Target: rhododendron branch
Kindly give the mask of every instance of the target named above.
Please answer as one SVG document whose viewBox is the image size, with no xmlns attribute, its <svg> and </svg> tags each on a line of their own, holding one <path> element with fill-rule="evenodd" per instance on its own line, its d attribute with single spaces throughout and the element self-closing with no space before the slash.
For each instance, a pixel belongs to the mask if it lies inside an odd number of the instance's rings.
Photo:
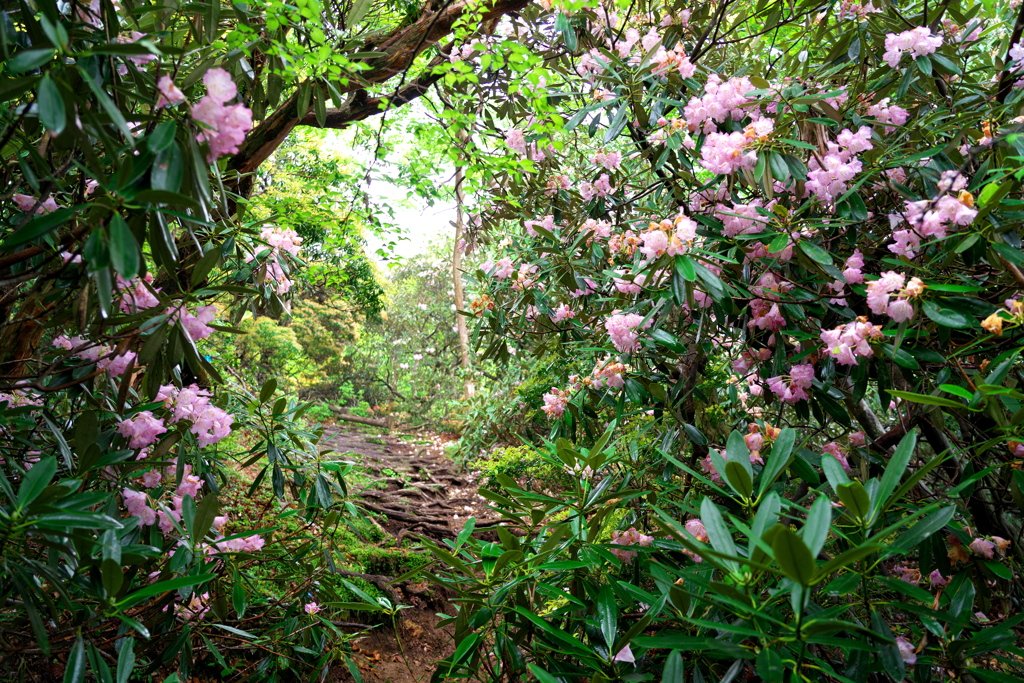
<svg viewBox="0 0 1024 683">
<path fill-rule="evenodd" d="M 363 46 L 362 51 L 382 52 L 386 55 L 365 62 L 372 68 L 362 72 L 347 85 L 336 84 L 340 95 L 363 89 L 367 85 L 385 82 L 411 66 L 422 51 L 450 33 L 456 23 L 475 3 L 466 1 L 452 4 L 438 11 L 422 16 L 413 24 L 397 28 L 380 43 L 371 42 Z M 228 170 L 244 174 L 253 172 L 278 148 L 290 131 L 304 119 L 307 112 L 298 112 L 298 92 L 289 97 L 251 132 L 238 153 L 228 161 Z M 494 27 L 497 19 L 504 15 L 522 9 L 530 0 L 497 0 L 489 8 L 479 13 L 481 25 Z M 239 186 L 246 190 L 250 184 L 246 183 Z"/>
</svg>

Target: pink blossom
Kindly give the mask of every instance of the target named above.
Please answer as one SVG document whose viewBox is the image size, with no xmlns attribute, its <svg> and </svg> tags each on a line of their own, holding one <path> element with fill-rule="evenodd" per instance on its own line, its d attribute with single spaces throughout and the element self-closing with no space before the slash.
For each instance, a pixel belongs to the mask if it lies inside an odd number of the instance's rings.
<svg viewBox="0 0 1024 683">
<path fill-rule="evenodd" d="M 948 584 L 949 580 L 943 577 L 939 570 L 935 569 L 930 573 L 929 578 L 931 587 L 942 587 Z"/>
<path fill-rule="evenodd" d="M 567 306 L 569 305 L 563 303 L 556 309 L 552 318 L 552 322 L 558 323 L 575 317 L 575 313 Z"/>
<path fill-rule="evenodd" d="M 595 183 L 585 182 L 580 185 L 580 195 L 586 202 L 595 197 L 606 197 L 613 192 L 608 174 L 601 174 Z"/>
<path fill-rule="evenodd" d="M 545 404 L 542 409 L 549 418 L 556 419 L 561 417 L 564 413 L 565 409 L 570 397 L 568 393 L 553 386 L 550 391 L 542 396 Z"/>
<path fill-rule="evenodd" d="M 187 474 L 181 478 L 183 479 L 176 489 L 176 494 L 183 497 L 187 495 L 196 498 L 199 491 L 202 487 L 204 483 L 197 475 Z"/>
<path fill-rule="evenodd" d="M 879 315 L 886 314 L 896 322 L 901 322 L 911 319 L 914 313 L 913 307 L 908 300 L 908 294 L 905 290 L 899 293 L 897 299 L 891 300 L 892 294 L 904 289 L 905 275 L 891 271 L 887 271 L 878 279 L 869 283 L 867 287 L 867 303 L 872 312 Z M 913 278 L 911 284 L 917 279 Z"/>
<path fill-rule="evenodd" d="M 848 440 L 851 447 L 855 448 L 864 447 L 866 443 L 866 438 L 864 432 L 860 431 L 856 431 L 848 434 Z"/>
<path fill-rule="evenodd" d="M 98 369 L 104 370 L 112 377 L 118 377 L 124 373 L 129 365 L 135 361 L 137 357 L 136 353 L 132 351 L 127 351 L 118 355 L 111 359 L 106 359 L 100 360 L 97 364 Z"/>
<path fill-rule="evenodd" d="M 124 502 L 130 516 L 138 517 L 142 526 L 149 526 L 155 523 L 157 514 L 148 504 L 148 499 L 147 494 L 124 487 L 122 494 Z"/>
<path fill-rule="evenodd" d="M 197 141 L 209 143 L 208 162 L 214 162 L 220 156 L 237 153 L 245 139 L 245 135 L 253 126 L 251 110 L 242 104 L 229 105 L 225 103 L 237 95 L 237 89 L 228 72 L 220 68 L 213 68 L 206 72 L 203 79 L 209 93 L 192 107 L 192 116 L 196 121 L 205 126 L 197 136 Z"/>
<path fill-rule="evenodd" d="M 130 281 L 125 280 L 118 275 L 116 285 L 120 299 L 118 304 L 121 311 L 125 313 L 134 313 L 156 307 L 160 305 L 160 301 L 147 285 L 153 282 L 153 274 L 147 274 L 145 278 L 135 278 Z"/>
<path fill-rule="evenodd" d="M 595 154 L 593 160 L 595 164 L 601 166 L 610 171 L 617 170 L 621 164 L 622 156 L 620 152 L 616 151 L 604 152 L 606 151 L 600 151 Z"/>
<path fill-rule="evenodd" d="M 638 328 L 644 320 L 643 316 L 633 313 L 628 314 L 614 313 L 605 322 L 605 327 L 614 346 L 620 353 L 637 352 L 640 348 Z M 651 321 L 647 321 L 645 328 L 650 326 Z"/>
<path fill-rule="evenodd" d="M 670 244 L 668 235 L 662 230 L 655 227 L 640 235 L 644 245 L 638 250 L 644 255 L 646 260 L 654 259 L 666 253 Z"/>
<path fill-rule="evenodd" d="M 253 553 L 262 549 L 265 544 L 265 540 L 259 535 L 253 535 L 242 538 L 217 542 L 219 549 L 223 552 L 244 552 Z"/>
<path fill-rule="evenodd" d="M 758 209 L 763 207 L 761 200 L 756 199 L 747 204 L 733 204 L 730 208 L 721 203 L 716 204 L 715 217 L 721 220 L 723 224 L 723 235 L 727 237 L 735 237 L 742 234 L 755 233 L 762 231 L 767 220 L 758 213 Z"/>
<path fill-rule="evenodd" d="M 635 663 L 635 658 L 630 648 L 629 644 L 627 644 L 617 653 L 613 659 L 613 662 Z"/>
<path fill-rule="evenodd" d="M 932 35 L 928 27 L 921 26 L 898 34 L 888 33 L 885 39 L 885 52 L 882 59 L 892 68 L 896 68 L 905 52 L 910 52 L 913 58 L 932 54 L 942 45 L 943 41 L 941 37 Z"/>
<path fill-rule="evenodd" d="M 160 434 L 167 432 L 163 419 L 154 417 L 151 411 L 143 411 L 136 414 L 131 418 L 120 422 L 117 427 L 119 433 L 123 436 L 130 439 L 129 447 L 135 449 L 146 447 L 155 442 Z"/>
<path fill-rule="evenodd" d="M 321 611 L 321 607 L 315 602 L 311 602 L 304 605 L 304 610 L 307 615 L 315 615 Z"/>
<path fill-rule="evenodd" d="M 709 539 L 705 526 L 700 518 L 691 518 L 685 522 L 685 529 L 699 541 L 708 543 Z"/>
<path fill-rule="evenodd" d="M 524 226 L 528 234 L 532 237 L 538 237 L 538 232 L 533 228 L 538 227 L 543 228 L 549 232 L 553 232 L 557 228 L 561 228 L 561 226 L 555 225 L 553 215 L 547 215 L 540 221 L 530 220 L 524 221 Z"/>
<path fill-rule="evenodd" d="M 527 146 L 524 133 L 518 129 L 511 129 L 506 132 L 505 141 L 509 148 L 518 154 L 523 157 L 527 156 Z"/>
<path fill-rule="evenodd" d="M 715 122 L 721 123 L 730 118 L 736 121 L 743 119 L 747 114 L 744 107 L 751 102 L 745 94 L 755 89 L 748 77 L 733 78 L 723 83 L 717 74 L 711 74 L 705 85 L 705 95 L 691 98 L 684 109 L 684 116 L 692 131 L 703 125 L 704 133 L 713 133 L 716 129 Z"/>
<path fill-rule="evenodd" d="M 214 329 L 207 324 L 214 320 L 216 315 L 216 307 L 211 305 L 197 308 L 193 314 L 182 306 L 177 308 L 170 308 L 166 310 L 170 319 L 180 325 L 193 341 L 204 339 L 213 334 Z"/>
<path fill-rule="evenodd" d="M 880 327 L 861 320 L 857 320 L 831 330 L 825 330 L 820 333 L 820 338 L 826 347 L 828 354 L 835 358 L 837 363 L 845 365 L 856 365 L 859 357 L 872 357 L 873 351 L 868 340 L 881 338 L 882 332 Z"/>
<path fill-rule="evenodd" d="M 791 368 L 788 382 L 785 376 L 778 376 L 767 379 L 770 390 L 786 403 L 795 403 L 801 400 L 810 399 L 806 391 L 810 388 L 814 375 L 814 368 L 810 364 L 804 363 Z"/>
<path fill-rule="evenodd" d="M 890 133 L 895 130 L 895 126 L 902 126 L 908 119 L 909 115 L 906 110 L 894 104 L 890 104 L 890 98 L 886 97 L 867 109 L 866 115 L 875 119 L 881 123 L 890 125 L 885 127 L 885 132 Z"/>
<path fill-rule="evenodd" d="M 616 361 L 612 357 L 607 357 L 603 361 L 599 361 L 592 372 L 591 381 L 591 386 L 597 390 L 606 386 L 611 389 L 617 390 L 623 388 L 624 384 L 623 374 L 627 370 L 623 364 Z"/>
<path fill-rule="evenodd" d="M 904 637 L 901 636 L 896 638 L 896 644 L 898 649 L 905 664 L 909 665 L 913 665 L 917 662 L 917 657 L 914 646 Z"/>
<path fill-rule="evenodd" d="M 31 211 L 36 205 L 39 200 L 28 195 L 15 193 L 12 198 L 19 210 L 26 212 Z M 40 215 L 51 213 L 57 210 L 59 207 L 53 197 L 49 197 L 35 209 L 35 213 Z"/>
<path fill-rule="evenodd" d="M 989 540 L 980 538 L 976 538 L 970 543 L 969 547 L 972 551 L 988 559 L 992 559 L 994 556 L 994 552 L 996 544 Z"/>
<path fill-rule="evenodd" d="M 158 80 L 157 87 L 160 94 L 155 107 L 159 108 L 166 106 L 172 106 L 185 101 L 185 96 L 168 75 L 164 75 Z"/>
<path fill-rule="evenodd" d="M 630 527 L 626 532 L 614 531 L 613 530 L 611 544 L 623 546 L 634 546 L 649 547 L 655 538 L 643 534 L 637 531 L 634 527 Z M 611 552 L 622 561 L 628 563 L 638 554 L 634 551 L 612 549 Z"/>
<path fill-rule="evenodd" d="M 701 148 L 701 165 L 711 173 L 726 175 L 731 174 L 743 168 L 753 169 L 757 162 L 757 155 L 752 151 L 746 150 L 749 140 L 743 133 L 737 132 L 730 133 L 710 133 Z"/>
<path fill-rule="evenodd" d="M 143 485 L 147 488 L 155 488 L 160 485 L 162 478 L 162 473 L 156 468 L 145 473 L 141 478 Z"/>
</svg>

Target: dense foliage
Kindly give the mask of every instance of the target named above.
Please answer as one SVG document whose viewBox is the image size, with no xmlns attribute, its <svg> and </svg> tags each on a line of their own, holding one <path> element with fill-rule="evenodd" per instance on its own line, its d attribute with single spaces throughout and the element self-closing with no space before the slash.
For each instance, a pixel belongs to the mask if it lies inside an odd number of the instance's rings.
<svg viewBox="0 0 1024 683">
<path fill-rule="evenodd" d="M 38 661 L 65 661 L 64 680 L 126 680 L 134 673 L 187 677 L 198 670 L 266 680 L 325 675 L 336 661 L 358 676 L 334 616 L 370 609 L 396 618 L 401 606 L 343 578 L 338 547 L 373 533 L 353 519 L 344 478 L 352 464 L 320 447 L 302 406 L 278 388 L 416 417 L 447 418 L 469 372 L 498 379 L 460 407 L 466 456 L 502 440 L 482 492 L 508 520 L 485 541 L 468 526 L 448 544 L 431 544 L 430 578 L 453 591 L 455 650 L 433 677 L 490 680 L 734 680 L 1015 680 L 1019 679 L 1024 437 L 1021 167 L 1024 10 L 996 3 L 668 2 L 584 0 L 172 5 L 96 1 L 20 3 L 0 14 L 0 138 L 5 192 L 0 233 L 0 554 L 4 672 L 27 673 Z M 412 132 L 417 142 L 440 142 L 473 200 L 465 240 L 453 246 L 472 260 L 473 371 L 459 365 L 447 257 L 411 261 L 383 286 L 362 251 L 363 232 L 385 226 L 359 179 L 370 176 L 295 127 L 344 127 L 421 96 L 436 83 L 435 122 Z M 392 173 L 421 196 L 438 198 L 431 155 Z M 374 133 L 374 163 L 388 152 L 385 114 Z M 274 517 L 251 509 L 260 494 Z"/>
</svg>

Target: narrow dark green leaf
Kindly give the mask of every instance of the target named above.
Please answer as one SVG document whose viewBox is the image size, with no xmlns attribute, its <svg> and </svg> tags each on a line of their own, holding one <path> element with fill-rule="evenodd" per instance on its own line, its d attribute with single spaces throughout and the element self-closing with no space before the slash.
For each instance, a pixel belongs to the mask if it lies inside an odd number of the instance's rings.
<svg viewBox="0 0 1024 683">
<path fill-rule="evenodd" d="M 37 104 L 40 120 L 46 129 L 57 135 L 64 131 L 66 120 L 66 111 L 64 101 L 59 89 L 51 78 L 49 74 L 45 74 L 40 82 L 37 98 Z"/>
</svg>

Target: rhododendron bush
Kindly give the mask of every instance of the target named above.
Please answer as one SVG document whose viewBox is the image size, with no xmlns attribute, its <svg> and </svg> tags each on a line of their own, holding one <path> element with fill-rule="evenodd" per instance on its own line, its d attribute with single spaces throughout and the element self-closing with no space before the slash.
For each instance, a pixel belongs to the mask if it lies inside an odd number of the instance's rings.
<svg viewBox="0 0 1024 683">
<path fill-rule="evenodd" d="M 549 39 L 572 56 L 534 68 L 516 100 L 489 121 L 506 130 L 471 162 L 481 179 L 480 212 L 501 238 L 477 237 L 488 259 L 470 276 L 490 305 L 476 307 L 478 340 L 489 356 L 560 353 L 580 367 L 542 397 L 552 435 L 536 448 L 579 481 L 569 490 L 528 490 L 506 477 L 489 499 L 522 534 L 433 551 L 446 570 L 437 578 L 465 601 L 455 623 L 460 650 L 445 664 L 464 673 L 480 665 L 493 676 L 529 673 L 539 680 L 882 680 L 1016 680 L 1022 671 L 1020 588 L 1024 438 L 1020 323 L 1024 257 L 1020 233 L 1024 150 L 1019 9 L 963 3 L 636 3 L 553 3 Z M 477 120 L 460 121 L 471 133 L 482 128 Z M 726 382 L 706 381 L 725 368 Z"/>
</svg>

